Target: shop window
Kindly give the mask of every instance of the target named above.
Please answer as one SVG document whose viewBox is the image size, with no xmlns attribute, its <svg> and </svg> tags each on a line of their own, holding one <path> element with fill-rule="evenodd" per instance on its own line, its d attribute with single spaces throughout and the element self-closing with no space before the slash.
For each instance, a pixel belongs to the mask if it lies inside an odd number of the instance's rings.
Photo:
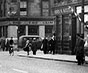
<svg viewBox="0 0 88 73">
<path fill-rule="evenodd" d="M 8 26 L 4 26 L 3 29 L 3 36 L 6 37 L 7 37 L 8 33 L 7 35 L 8 31 Z"/>
<path fill-rule="evenodd" d="M 45 36 L 51 36 L 52 35 L 53 25 L 46 25 L 45 28 Z"/>
<path fill-rule="evenodd" d="M 29 26 L 28 27 L 28 35 L 39 35 L 39 26 L 33 25 Z"/>
<path fill-rule="evenodd" d="M 18 27 L 19 31 L 18 29 L 19 35 L 20 36 L 25 35 L 25 26 L 24 25 L 21 25 Z"/>
</svg>

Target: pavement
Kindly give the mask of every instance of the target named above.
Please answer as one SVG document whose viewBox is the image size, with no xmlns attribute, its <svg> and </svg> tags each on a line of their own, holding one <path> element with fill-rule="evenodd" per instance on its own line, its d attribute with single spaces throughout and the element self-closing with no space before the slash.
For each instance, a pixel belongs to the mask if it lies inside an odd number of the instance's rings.
<svg viewBox="0 0 88 73">
<path fill-rule="evenodd" d="M 28 54 L 24 51 L 20 51 L 18 55 L 18 56 L 23 57 L 32 58 L 43 59 L 48 60 L 61 61 L 68 62 L 72 62 L 76 63 L 77 62 L 76 57 L 75 55 L 71 55 L 63 54 L 53 54 L 55 55 L 51 54 L 44 54 L 43 51 L 38 50 L 36 54 L 37 55 L 33 55 L 32 51 L 29 52 L 29 55 L 26 55 Z M 87 63 L 88 65 L 88 56 L 85 56 L 85 63 Z"/>
</svg>

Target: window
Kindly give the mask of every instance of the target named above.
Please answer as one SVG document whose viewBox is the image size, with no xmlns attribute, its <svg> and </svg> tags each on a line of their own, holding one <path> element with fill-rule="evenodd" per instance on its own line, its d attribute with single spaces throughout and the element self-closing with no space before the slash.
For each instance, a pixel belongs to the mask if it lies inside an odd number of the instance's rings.
<svg viewBox="0 0 88 73">
<path fill-rule="evenodd" d="M 27 15 L 27 11 L 20 11 L 20 15 Z"/>
<path fill-rule="evenodd" d="M 21 25 L 18 27 L 19 31 L 19 36 L 25 35 L 26 29 L 25 30 L 25 25 Z"/>
<path fill-rule="evenodd" d="M 49 8 L 49 2 L 47 1 L 45 3 L 44 1 L 42 5 L 43 7 L 44 8 Z"/>
<path fill-rule="evenodd" d="M 49 16 L 49 9 L 43 9 L 43 16 Z"/>
<path fill-rule="evenodd" d="M 32 25 L 28 26 L 28 35 L 39 35 L 39 26 L 35 25 Z"/>
<path fill-rule="evenodd" d="M 84 17 L 84 22 L 88 22 L 88 14 L 85 14 Z"/>
<path fill-rule="evenodd" d="M 88 21 L 88 5 L 85 5 L 84 8 L 84 14 L 85 12 L 84 18 L 84 22 Z M 78 14 L 82 12 L 82 8 L 83 7 L 79 6 L 76 8 L 77 14 Z"/>
<path fill-rule="evenodd" d="M 81 6 L 80 6 L 76 8 L 77 12 L 77 14 L 81 13 L 81 8 L 82 10 Z"/>
<path fill-rule="evenodd" d="M 84 12 L 88 12 L 88 6 L 87 4 L 84 8 Z"/>
<path fill-rule="evenodd" d="M 82 8 L 83 7 L 79 6 L 75 9 L 77 10 L 77 14 L 81 13 L 82 12 Z M 84 12 L 88 12 L 88 5 L 85 5 L 84 8 Z"/>
<path fill-rule="evenodd" d="M 25 0 L 21 0 L 20 5 L 20 15 L 22 16 L 26 16 L 27 14 L 27 1 Z"/>
<path fill-rule="evenodd" d="M 43 0 L 42 3 L 42 15 L 45 16 L 49 16 L 49 0 Z"/>
<path fill-rule="evenodd" d="M 20 8 L 20 11 L 26 11 L 26 8 Z"/>
<path fill-rule="evenodd" d="M 20 2 L 20 8 L 27 8 L 27 2 Z"/>
<path fill-rule="evenodd" d="M 45 28 L 45 33 L 50 34 L 48 33 L 52 33 L 53 25 L 46 25 Z"/>
</svg>

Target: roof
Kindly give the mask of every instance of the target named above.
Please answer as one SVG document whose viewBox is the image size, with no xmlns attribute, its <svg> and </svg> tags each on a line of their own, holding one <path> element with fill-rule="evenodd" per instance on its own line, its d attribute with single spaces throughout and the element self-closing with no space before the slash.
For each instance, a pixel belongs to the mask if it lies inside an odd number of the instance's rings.
<svg viewBox="0 0 88 73">
<path fill-rule="evenodd" d="M 38 37 L 42 38 L 38 35 L 23 35 L 19 38 L 22 39 L 20 38 L 31 37 L 32 38 L 33 37 L 37 38 Z"/>
</svg>

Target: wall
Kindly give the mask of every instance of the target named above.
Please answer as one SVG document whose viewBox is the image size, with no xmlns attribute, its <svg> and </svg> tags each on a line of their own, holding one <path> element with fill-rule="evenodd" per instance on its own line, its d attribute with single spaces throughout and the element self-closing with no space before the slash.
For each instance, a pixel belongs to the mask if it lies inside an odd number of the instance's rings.
<svg viewBox="0 0 88 73">
<path fill-rule="evenodd" d="M 8 38 L 12 37 L 17 38 L 17 26 L 8 26 Z"/>
</svg>

